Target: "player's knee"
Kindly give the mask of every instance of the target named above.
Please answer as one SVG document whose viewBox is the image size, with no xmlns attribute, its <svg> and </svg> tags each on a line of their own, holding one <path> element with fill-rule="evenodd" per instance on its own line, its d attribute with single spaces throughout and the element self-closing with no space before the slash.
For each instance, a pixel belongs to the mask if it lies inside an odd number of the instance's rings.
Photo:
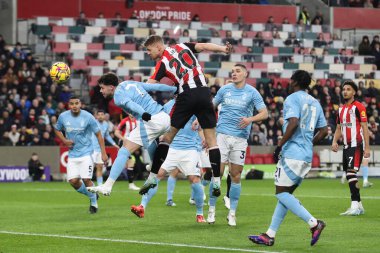
<svg viewBox="0 0 380 253">
<path fill-rule="evenodd" d="M 79 178 L 73 178 L 75 179 L 70 179 L 69 182 L 73 187 L 77 189 L 78 188 L 81 186 L 81 183 Z"/>
</svg>

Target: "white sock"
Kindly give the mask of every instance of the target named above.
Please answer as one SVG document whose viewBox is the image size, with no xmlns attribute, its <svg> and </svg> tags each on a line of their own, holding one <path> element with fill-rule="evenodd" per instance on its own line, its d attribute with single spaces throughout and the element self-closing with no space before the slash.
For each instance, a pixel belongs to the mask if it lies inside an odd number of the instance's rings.
<svg viewBox="0 0 380 253">
<path fill-rule="evenodd" d="M 351 204 L 351 209 L 358 209 L 359 207 L 359 202 L 357 201 L 352 201 Z"/>
<path fill-rule="evenodd" d="M 221 180 L 220 182 L 220 177 L 215 177 L 213 178 L 213 182 L 216 182 L 214 183 L 220 184 Z"/>
<path fill-rule="evenodd" d="M 308 222 L 308 224 L 310 227 L 311 228 L 316 226 L 317 225 L 318 225 L 317 219 L 316 219 L 313 217 L 311 217 Z"/>
<path fill-rule="evenodd" d="M 112 188 L 115 182 L 115 180 L 114 180 L 109 177 L 108 178 L 104 184 L 105 187 L 109 187 Z"/>
<path fill-rule="evenodd" d="M 215 212 L 215 206 L 209 206 L 209 212 Z"/>
<path fill-rule="evenodd" d="M 234 210 L 230 210 L 229 213 L 230 215 L 235 216 L 236 216 L 236 211 Z"/>
<path fill-rule="evenodd" d="M 276 234 L 276 231 L 273 230 L 269 228 L 266 233 L 269 237 L 274 238 Z"/>
</svg>

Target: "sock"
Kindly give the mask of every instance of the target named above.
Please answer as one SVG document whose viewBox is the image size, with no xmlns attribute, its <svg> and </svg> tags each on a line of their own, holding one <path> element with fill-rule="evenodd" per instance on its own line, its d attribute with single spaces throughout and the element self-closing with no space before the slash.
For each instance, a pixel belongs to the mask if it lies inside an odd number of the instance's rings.
<svg viewBox="0 0 380 253">
<path fill-rule="evenodd" d="M 127 162 L 130 155 L 130 152 L 124 147 L 123 147 L 119 149 L 117 156 L 113 164 L 110 172 L 109 179 L 112 179 L 114 183 L 124 169 L 126 162 Z M 106 184 L 109 185 L 109 184 L 110 183 Z M 113 183 L 111 186 L 112 187 Z"/>
<path fill-rule="evenodd" d="M 351 204 L 351 208 L 354 209 L 358 209 L 360 206 L 359 202 L 360 204 L 361 202 L 356 201 L 352 201 Z"/>
<path fill-rule="evenodd" d="M 236 212 L 237 207 L 241 192 L 241 183 L 236 183 L 232 182 L 231 184 L 230 197 L 230 210 L 234 215 L 234 212 Z"/>
<path fill-rule="evenodd" d="M 231 178 L 230 174 L 228 174 L 227 181 L 227 191 L 226 195 L 229 199 L 230 198 L 230 194 L 231 182 Z"/>
<path fill-rule="evenodd" d="M 276 196 L 281 203 L 288 209 L 307 223 L 314 226 L 317 224 L 317 220 L 301 205 L 300 201 L 291 194 L 287 192 L 282 192 L 284 193 L 276 194 Z"/>
<path fill-rule="evenodd" d="M 97 202 L 96 193 L 92 193 L 88 191 L 87 190 L 85 185 L 82 181 L 82 183 L 79 189 L 77 189 L 77 193 L 78 192 L 85 195 L 89 197 L 91 202 L 91 206 L 93 206 L 98 207 Z"/>
<path fill-rule="evenodd" d="M 212 170 L 207 169 L 204 175 L 202 180 L 209 181 L 211 181 L 212 175 Z"/>
<path fill-rule="evenodd" d="M 151 145 L 147 148 L 148 153 L 151 160 L 151 162 L 153 162 L 154 156 L 155 153 L 158 145 L 157 141 L 155 141 L 157 140 L 153 141 Z"/>
<path fill-rule="evenodd" d="M 133 168 L 127 168 L 127 173 L 128 181 L 130 184 L 133 183 L 134 179 L 134 173 Z"/>
<path fill-rule="evenodd" d="M 157 193 L 158 187 L 158 183 L 157 181 L 157 186 L 153 188 L 149 189 L 149 191 L 145 194 L 142 196 L 141 204 L 144 208 L 145 209 L 153 196 Z"/>
<path fill-rule="evenodd" d="M 209 189 L 209 204 L 210 208 L 211 206 L 215 207 L 216 203 L 217 197 L 213 196 L 212 191 L 213 191 L 212 184 L 210 184 Z"/>
<path fill-rule="evenodd" d="M 368 182 L 368 166 L 363 166 L 361 167 L 363 179 L 364 182 Z"/>
<path fill-rule="evenodd" d="M 209 185 L 210 184 L 210 180 L 208 180 L 202 179 L 201 182 L 201 184 L 205 187 Z"/>
<path fill-rule="evenodd" d="M 356 174 L 356 173 L 351 172 L 347 172 L 346 174 L 346 178 L 348 182 L 351 194 L 351 201 L 356 201 L 360 202 L 361 200 L 360 195 L 360 191 L 358 187 L 357 188 L 358 180 Z"/>
<path fill-rule="evenodd" d="M 165 160 L 169 149 L 169 145 L 166 143 L 160 143 L 157 148 L 152 162 L 151 172 L 157 174 L 162 165 Z"/>
<path fill-rule="evenodd" d="M 173 195 L 176 184 L 176 178 L 171 176 L 168 177 L 167 186 L 167 201 L 169 200 L 173 200 Z"/>
<path fill-rule="evenodd" d="M 284 205 L 279 201 L 278 201 L 275 209 L 273 214 L 271 223 L 267 232 L 266 232 L 268 236 L 274 238 L 283 220 L 286 215 L 288 210 L 285 205 Z"/>
<path fill-rule="evenodd" d="M 98 186 L 103 184 L 103 177 L 102 176 L 98 176 L 97 179 L 97 184 Z"/>
<path fill-rule="evenodd" d="M 214 178 L 219 178 L 220 176 L 220 166 L 221 158 L 220 151 L 218 147 L 214 147 L 209 149 L 209 157 L 212 168 Z"/>
<path fill-rule="evenodd" d="M 196 205 L 196 215 L 203 215 L 203 188 L 200 182 L 196 183 L 193 183 L 192 186 L 192 191 L 194 194 L 194 198 Z"/>
</svg>

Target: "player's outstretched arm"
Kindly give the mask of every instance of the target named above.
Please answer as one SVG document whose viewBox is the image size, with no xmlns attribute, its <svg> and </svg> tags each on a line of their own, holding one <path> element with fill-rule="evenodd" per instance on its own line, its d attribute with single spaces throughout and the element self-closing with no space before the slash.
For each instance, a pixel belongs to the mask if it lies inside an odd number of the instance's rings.
<svg viewBox="0 0 380 253">
<path fill-rule="evenodd" d="M 314 137 L 313 140 L 313 145 L 317 144 L 318 143 L 327 136 L 328 132 L 327 127 L 326 125 L 325 127 L 317 129 L 318 132 L 317 133 Z"/>
<path fill-rule="evenodd" d="M 231 44 L 227 42 L 226 45 L 219 45 L 212 43 L 196 43 L 195 45 L 195 49 L 197 52 L 208 51 L 224 53 L 229 54 L 232 52 L 232 48 L 233 48 Z"/>
<path fill-rule="evenodd" d="M 338 141 L 341 137 L 341 129 L 340 124 L 337 124 L 335 134 L 334 132 L 334 136 L 332 144 L 332 151 L 337 152 L 339 148 Z"/>
<path fill-rule="evenodd" d="M 104 162 L 105 164 L 108 159 L 105 148 L 105 143 L 103 137 L 101 133 L 101 131 L 99 131 L 95 133 L 96 136 L 100 147 L 101 149 L 101 153 L 103 162 Z"/>
<path fill-rule="evenodd" d="M 146 84 L 144 83 L 142 84 L 144 89 L 149 92 L 150 91 L 158 91 L 167 92 L 171 92 L 173 93 L 177 91 L 177 88 L 175 86 L 171 86 L 163 84 L 154 83 Z M 151 80 L 150 78 L 148 81 Z"/>
</svg>

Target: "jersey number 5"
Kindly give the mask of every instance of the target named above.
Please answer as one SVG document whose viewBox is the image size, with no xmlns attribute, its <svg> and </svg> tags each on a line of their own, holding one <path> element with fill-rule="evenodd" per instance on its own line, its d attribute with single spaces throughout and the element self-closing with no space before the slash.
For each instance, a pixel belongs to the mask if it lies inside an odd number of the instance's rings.
<svg viewBox="0 0 380 253">
<path fill-rule="evenodd" d="M 180 51 L 178 55 L 178 59 L 176 58 L 171 59 L 169 62 L 169 66 L 172 68 L 174 67 L 176 70 L 176 76 L 180 79 L 182 79 L 184 75 L 185 75 L 189 72 L 187 71 L 193 69 L 196 65 L 196 59 L 194 58 L 192 53 L 187 49 L 184 49 Z M 190 64 L 187 60 L 186 62 L 185 56 L 187 56 L 187 58 L 191 60 L 191 63 Z"/>
</svg>

